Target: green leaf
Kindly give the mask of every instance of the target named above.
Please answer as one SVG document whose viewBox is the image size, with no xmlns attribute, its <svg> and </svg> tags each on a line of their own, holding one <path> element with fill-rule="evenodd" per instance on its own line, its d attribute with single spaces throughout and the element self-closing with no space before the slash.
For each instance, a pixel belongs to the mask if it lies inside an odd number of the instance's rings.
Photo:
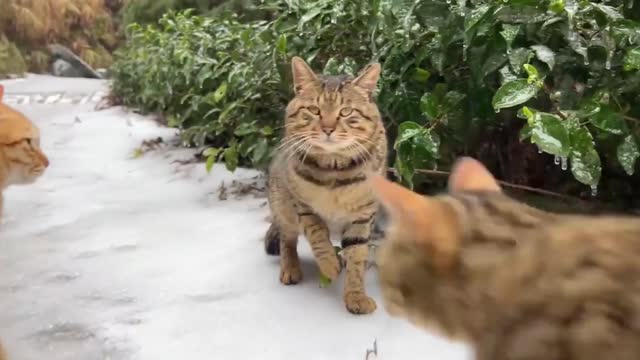
<svg viewBox="0 0 640 360">
<path fill-rule="evenodd" d="M 640 47 L 636 47 L 636 48 L 628 50 L 624 58 L 624 70 L 627 71 L 640 70 Z"/>
<path fill-rule="evenodd" d="M 203 156 L 207 157 L 206 164 L 206 172 L 209 174 L 221 150 L 218 148 L 208 148 L 203 152 Z"/>
<path fill-rule="evenodd" d="M 501 35 L 505 40 L 507 44 L 507 48 L 510 49 L 512 44 L 514 40 L 517 36 L 520 30 L 520 25 L 502 24 L 503 29 L 500 33 Z"/>
<path fill-rule="evenodd" d="M 507 108 L 522 104 L 535 97 L 538 91 L 538 87 L 533 84 L 529 84 L 526 79 L 521 79 L 506 83 L 497 90 L 492 100 L 492 104 L 495 111 L 499 111 L 500 109 Z"/>
<path fill-rule="evenodd" d="M 466 32 L 474 30 L 475 26 L 479 24 L 489 13 L 493 6 L 488 4 L 484 4 L 479 6 L 478 6 L 469 13 L 465 19 L 464 27 Z"/>
<path fill-rule="evenodd" d="M 439 107 L 438 100 L 435 95 L 429 93 L 425 93 L 422 97 L 420 101 L 420 108 L 422 112 L 429 120 L 433 120 L 438 118 L 439 114 Z"/>
<path fill-rule="evenodd" d="M 537 58 L 548 65 L 550 69 L 553 69 L 555 65 L 555 53 L 548 47 L 544 45 L 534 45 L 530 47 L 534 51 Z"/>
<path fill-rule="evenodd" d="M 634 137 L 630 135 L 625 138 L 622 143 L 618 146 L 617 151 L 617 156 L 618 160 L 628 175 L 633 175 L 635 171 L 635 165 L 637 160 L 640 156 L 640 152 L 638 146 Z"/>
<path fill-rule="evenodd" d="M 225 148 L 224 155 L 225 165 L 227 169 L 228 170 L 232 172 L 235 171 L 238 165 L 238 161 L 239 161 L 238 157 L 237 144 L 234 144 L 226 149 Z"/>
<path fill-rule="evenodd" d="M 457 91 L 452 90 L 446 93 L 443 99 L 443 107 L 446 112 L 451 112 L 459 109 L 460 103 L 465 99 L 467 95 Z"/>
<path fill-rule="evenodd" d="M 551 0 L 551 1 L 548 8 L 549 8 L 549 10 L 557 14 L 560 14 L 564 12 L 565 7 L 564 0 Z"/>
<path fill-rule="evenodd" d="M 591 6 L 592 6 L 599 10 L 611 20 L 619 20 L 624 18 L 623 16 L 618 10 L 611 6 L 593 2 L 592 1 Z"/>
<path fill-rule="evenodd" d="M 287 51 L 287 38 L 286 34 L 281 34 L 276 44 L 276 50 L 277 48 L 279 54 L 284 55 L 286 55 Z"/>
<path fill-rule="evenodd" d="M 534 116 L 535 119 L 531 128 L 531 142 L 537 145 L 539 149 L 547 153 L 558 156 L 565 157 L 569 155 L 571 146 L 570 138 L 567 129 L 559 118 L 552 114 L 537 112 Z"/>
<path fill-rule="evenodd" d="M 234 131 L 234 135 L 239 136 L 244 136 L 257 132 L 258 130 L 255 124 L 255 122 L 242 122 Z"/>
<path fill-rule="evenodd" d="M 601 108 L 599 103 L 593 100 L 588 100 L 581 104 L 577 113 L 576 114 L 578 118 L 588 118 L 600 112 Z"/>
<path fill-rule="evenodd" d="M 528 64 L 524 64 L 523 67 L 525 70 L 528 76 L 528 81 L 531 83 L 539 79 L 539 74 L 537 69 L 532 65 Z"/>
<path fill-rule="evenodd" d="M 518 74 L 522 72 L 523 66 L 529 62 L 534 56 L 534 52 L 527 48 L 518 48 L 510 52 L 508 56 L 509 62 L 514 72 L 514 73 Z"/>
<path fill-rule="evenodd" d="M 261 160 L 263 160 L 264 159 L 268 149 L 268 143 L 266 138 L 261 138 L 257 143 L 253 151 L 252 158 L 252 159 L 253 164 L 259 164 Z"/>
<path fill-rule="evenodd" d="M 601 105 L 600 111 L 592 116 L 592 121 L 593 125 L 602 130 L 610 133 L 616 135 L 624 135 L 628 133 L 628 129 L 624 119 L 622 115 L 617 112 L 613 111 L 611 107 L 607 105 Z"/>
<path fill-rule="evenodd" d="M 339 75 L 340 71 L 340 63 L 336 58 L 332 57 L 327 62 L 324 68 L 323 73 L 323 74 L 328 75 Z"/>
<path fill-rule="evenodd" d="M 324 275 L 325 274 L 320 273 L 319 278 L 319 287 L 322 288 L 326 288 L 330 286 L 332 282 L 331 279 Z"/>
<path fill-rule="evenodd" d="M 414 79 L 419 82 L 425 82 L 430 78 L 431 74 L 428 70 L 420 68 L 416 68 L 415 70 Z"/>
<path fill-rule="evenodd" d="M 216 90 L 213 94 L 212 97 L 213 103 L 215 104 L 221 101 L 225 96 L 227 92 L 227 88 L 228 86 L 227 82 L 223 82 Z"/>
<path fill-rule="evenodd" d="M 601 163 L 600 158 L 593 144 L 593 137 L 587 128 L 583 126 L 571 130 L 571 170 L 574 177 L 581 183 L 592 186 L 597 186 L 600 180 L 601 174 Z"/>
</svg>

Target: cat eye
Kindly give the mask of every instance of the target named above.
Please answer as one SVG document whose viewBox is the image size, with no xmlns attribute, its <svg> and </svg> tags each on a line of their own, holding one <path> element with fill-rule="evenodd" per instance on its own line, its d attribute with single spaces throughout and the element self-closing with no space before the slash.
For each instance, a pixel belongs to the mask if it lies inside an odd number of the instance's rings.
<svg viewBox="0 0 640 360">
<path fill-rule="evenodd" d="M 320 109 L 318 107 L 314 106 L 311 106 L 307 107 L 307 109 L 308 111 L 315 115 L 319 115 L 320 113 Z"/>
<path fill-rule="evenodd" d="M 340 115 L 344 117 L 344 116 L 348 116 L 353 113 L 353 108 L 349 107 L 345 107 L 340 110 Z"/>
</svg>

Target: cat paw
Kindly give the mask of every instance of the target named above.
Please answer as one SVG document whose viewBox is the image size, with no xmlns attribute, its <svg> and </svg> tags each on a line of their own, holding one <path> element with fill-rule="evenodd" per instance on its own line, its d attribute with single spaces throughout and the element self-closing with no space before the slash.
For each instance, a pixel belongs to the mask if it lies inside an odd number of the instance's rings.
<svg viewBox="0 0 640 360">
<path fill-rule="evenodd" d="M 342 265 L 337 255 L 329 256 L 320 260 L 318 263 L 319 268 L 322 274 L 332 281 L 336 280 L 340 273 L 342 269 Z"/>
<path fill-rule="evenodd" d="M 302 280 L 303 275 L 300 267 L 291 266 L 285 269 L 281 269 L 280 276 L 280 282 L 285 285 L 294 285 L 298 283 Z"/>
<path fill-rule="evenodd" d="M 273 224 L 271 224 L 265 235 L 264 240 L 265 252 L 269 255 L 275 256 L 280 255 L 280 232 L 277 226 Z"/>
<path fill-rule="evenodd" d="M 345 295 L 344 299 L 346 307 L 349 312 L 353 314 L 369 314 L 374 312 L 377 308 L 376 302 L 370 297 L 363 293 L 350 293 Z"/>
</svg>

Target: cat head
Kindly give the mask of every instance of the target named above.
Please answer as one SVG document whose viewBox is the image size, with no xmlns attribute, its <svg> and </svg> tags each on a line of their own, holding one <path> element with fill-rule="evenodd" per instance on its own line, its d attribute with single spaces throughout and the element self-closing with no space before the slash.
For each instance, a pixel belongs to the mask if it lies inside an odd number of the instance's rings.
<svg viewBox="0 0 640 360">
<path fill-rule="evenodd" d="M 43 174 L 49 164 L 49 160 L 40 148 L 40 134 L 38 128 L 28 119 L 21 113 L 1 103 L 0 104 L 0 161 L 8 174 L 8 179 L 5 180 L 4 186 L 15 184 L 27 184 L 32 183 Z"/>
<path fill-rule="evenodd" d="M 370 184 L 387 217 L 387 243 L 383 243 L 378 253 L 379 277 L 386 310 L 392 315 L 404 317 L 420 326 L 432 328 L 431 324 L 435 321 L 439 325 L 434 328 L 445 329 L 452 337 L 457 330 L 456 314 L 450 314 L 443 298 L 454 297 L 455 291 L 446 279 L 454 269 L 459 256 L 462 241 L 466 233 L 469 219 L 464 217 L 448 195 L 431 197 L 421 195 L 388 180 L 381 176 L 377 175 L 370 178 Z M 448 183 L 448 193 L 472 192 L 477 193 L 492 193 L 501 192 L 498 182 L 482 164 L 472 158 L 462 158 L 455 163 Z"/>
<path fill-rule="evenodd" d="M 372 137 L 377 136 L 381 123 L 379 111 L 372 97 L 381 73 L 381 67 L 378 63 L 371 64 L 364 68 L 357 77 L 343 76 L 318 76 L 300 57 L 293 57 L 292 62 L 293 81 L 295 96 L 288 105 L 286 114 L 285 137 L 291 139 L 292 147 L 301 149 L 310 154 L 338 154 L 351 157 L 358 154 L 370 147 Z"/>
</svg>

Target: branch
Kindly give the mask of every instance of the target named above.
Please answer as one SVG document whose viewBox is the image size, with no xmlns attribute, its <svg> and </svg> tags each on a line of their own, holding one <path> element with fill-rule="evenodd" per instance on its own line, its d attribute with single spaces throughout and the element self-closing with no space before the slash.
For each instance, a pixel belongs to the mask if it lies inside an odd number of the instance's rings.
<svg viewBox="0 0 640 360">
<path fill-rule="evenodd" d="M 554 192 L 542 189 L 521 185 L 511 183 L 503 181 L 498 180 L 498 183 L 505 187 L 522 190 L 548 196 L 559 198 L 564 200 L 579 201 L 584 202 L 584 200 Z M 436 170 L 418 169 L 414 171 L 417 173 L 432 176 L 448 177 L 451 172 Z M 394 168 L 389 168 L 388 171 L 394 173 L 397 177 L 398 173 Z"/>
</svg>

